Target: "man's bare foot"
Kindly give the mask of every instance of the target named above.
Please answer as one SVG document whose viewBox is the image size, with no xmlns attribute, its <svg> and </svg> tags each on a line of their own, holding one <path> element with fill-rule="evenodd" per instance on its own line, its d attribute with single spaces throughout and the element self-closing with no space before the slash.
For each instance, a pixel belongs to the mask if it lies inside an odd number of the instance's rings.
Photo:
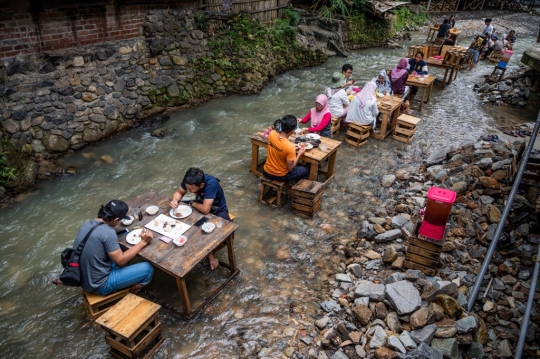
<svg viewBox="0 0 540 359">
<path fill-rule="evenodd" d="M 140 284 L 136 284 L 131 287 L 129 292 L 133 294 L 137 294 L 138 293 L 142 290 L 143 286 Z"/>
<path fill-rule="evenodd" d="M 212 253 L 208 255 L 208 258 L 211 271 L 212 270 L 216 269 L 219 265 L 219 261 L 217 257 L 213 254 Z"/>
</svg>

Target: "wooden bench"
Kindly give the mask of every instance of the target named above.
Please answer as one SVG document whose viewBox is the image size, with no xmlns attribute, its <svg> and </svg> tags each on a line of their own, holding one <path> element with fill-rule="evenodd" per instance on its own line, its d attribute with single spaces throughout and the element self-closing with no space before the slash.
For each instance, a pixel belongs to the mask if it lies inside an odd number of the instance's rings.
<svg viewBox="0 0 540 359">
<path fill-rule="evenodd" d="M 320 182 L 303 179 L 294 186 L 292 188 L 292 206 L 294 212 L 307 217 L 312 217 L 320 208 L 322 204 L 322 197 L 324 184 Z"/>
<path fill-rule="evenodd" d="M 364 126 L 353 123 L 349 123 L 349 124 L 344 141 L 354 146 L 361 146 L 366 144 L 372 128 L 371 126 Z"/>
<path fill-rule="evenodd" d="M 282 195 L 286 193 L 287 183 L 275 180 L 268 179 L 264 175 L 260 177 L 261 185 L 259 199 L 261 202 L 269 205 L 275 207 L 279 208 L 283 205 L 282 200 Z"/>
<path fill-rule="evenodd" d="M 162 324 L 156 319 L 161 306 L 145 299 L 132 294 L 128 294 L 112 307 L 96 321 L 106 332 L 105 340 L 110 347 L 110 354 L 116 358 L 150 358 L 159 348 L 165 339 L 161 337 L 162 328 Z"/>
<path fill-rule="evenodd" d="M 401 114 L 398 118 L 396 127 L 394 132 L 393 139 L 406 143 L 410 143 L 415 133 L 417 124 L 421 121 L 421 119 L 405 114 Z"/>
<path fill-rule="evenodd" d="M 341 123 L 341 118 L 332 118 L 331 121 L 331 131 L 332 137 L 336 135 L 339 131 Z"/>
<path fill-rule="evenodd" d="M 93 293 L 82 291 L 83 302 L 85 309 L 92 320 L 96 320 L 98 318 L 103 314 L 110 309 L 110 307 L 124 297 L 129 293 L 129 288 L 125 289 L 105 296 Z"/>
</svg>

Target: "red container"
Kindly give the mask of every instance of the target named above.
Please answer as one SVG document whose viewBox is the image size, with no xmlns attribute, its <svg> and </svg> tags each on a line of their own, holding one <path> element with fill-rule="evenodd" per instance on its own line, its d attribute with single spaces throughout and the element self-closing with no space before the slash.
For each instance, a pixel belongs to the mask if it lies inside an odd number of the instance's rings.
<svg viewBox="0 0 540 359">
<path fill-rule="evenodd" d="M 431 187 L 427 194 L 427 203 L 423 222 L 419 230 L 419 234 L 437 240 L 443 239 L 447 220 L 451 210 L 452 206 L 455 201 L 457 194 L 453 191 L 436 187 Z"/>
</svg>

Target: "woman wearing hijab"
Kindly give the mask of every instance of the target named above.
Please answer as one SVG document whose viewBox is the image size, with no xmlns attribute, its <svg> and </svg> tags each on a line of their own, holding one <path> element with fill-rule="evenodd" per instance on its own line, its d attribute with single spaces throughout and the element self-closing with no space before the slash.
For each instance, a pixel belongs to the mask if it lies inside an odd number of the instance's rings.
<svg viewBox="0 0 540 359">
<path fill-rule="evenodd" d="M 370 81 L 366 83 L 363 89 L 352 100 L 345 122 L 348 123 L 353 123 L 364 126 L 372 125 L 375 132 L 376 123 L 376 119 L 379 112 L 377 106 L 377 101 L 375 96 L 376 84 Z"/>
<path fill-rule="evenodd" d="M 315 107 L 311 108 L 304 118 L 298 121 L 304 124 L 311 120 L 311 125 L 308 129 L 304 129 L 303 132 L 307 132 L 319 134 L 323 137 L 331 138 L 331 113 L 328 106 L 328 99 L 326 95 L 321 94 L 316 97 L 315 103 Z"/>
<path fill-rule="evenodd" d="M 372 80 L 376 85 L 376 90 L 378 93 L 386 95 L 386 94 L 390 94 L 391 90 L 391 86 L 390 81 L 386 72 L 386 70 L 382 70 L 378 73 L 380 74 Z"/>
<path fill-rule="evenodd" d="M 399 62 L 396 68 L 392 69 L 390 73 L 390 77 L 391 89 L 395 95 L 403 95 L 401 96 L 404 100 L 408 97 L 410 91 L 410 87 L 405 84 L 408 78 L 408 72 L 407 70 L 408 62 L 406 58 L 402 58 Z M 410 113 L 410 104 L 408 100 L 405 100 L 403 104 L 403 108 L 402 111 L 406 113 Z"/>
</svg>

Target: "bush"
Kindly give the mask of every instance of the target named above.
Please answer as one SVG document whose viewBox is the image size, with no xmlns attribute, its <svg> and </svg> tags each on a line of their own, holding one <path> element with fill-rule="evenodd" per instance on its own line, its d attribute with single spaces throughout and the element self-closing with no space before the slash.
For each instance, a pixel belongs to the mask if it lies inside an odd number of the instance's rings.
<svg viewBox="0 0 540 359">
<path fill-rule="evenodd" d="M 427 13 L 423 7 L 419 5 L 419 12 L 417 15 L 405 7 L 399 8 L 394 11 L 395 15 L 393 19 L 393 32 L 392 36 L 396 33 L 401 31 L 407 28 L 412 28 L 424 25 L 428 22 L 428 17 Z"/>
</svg>

